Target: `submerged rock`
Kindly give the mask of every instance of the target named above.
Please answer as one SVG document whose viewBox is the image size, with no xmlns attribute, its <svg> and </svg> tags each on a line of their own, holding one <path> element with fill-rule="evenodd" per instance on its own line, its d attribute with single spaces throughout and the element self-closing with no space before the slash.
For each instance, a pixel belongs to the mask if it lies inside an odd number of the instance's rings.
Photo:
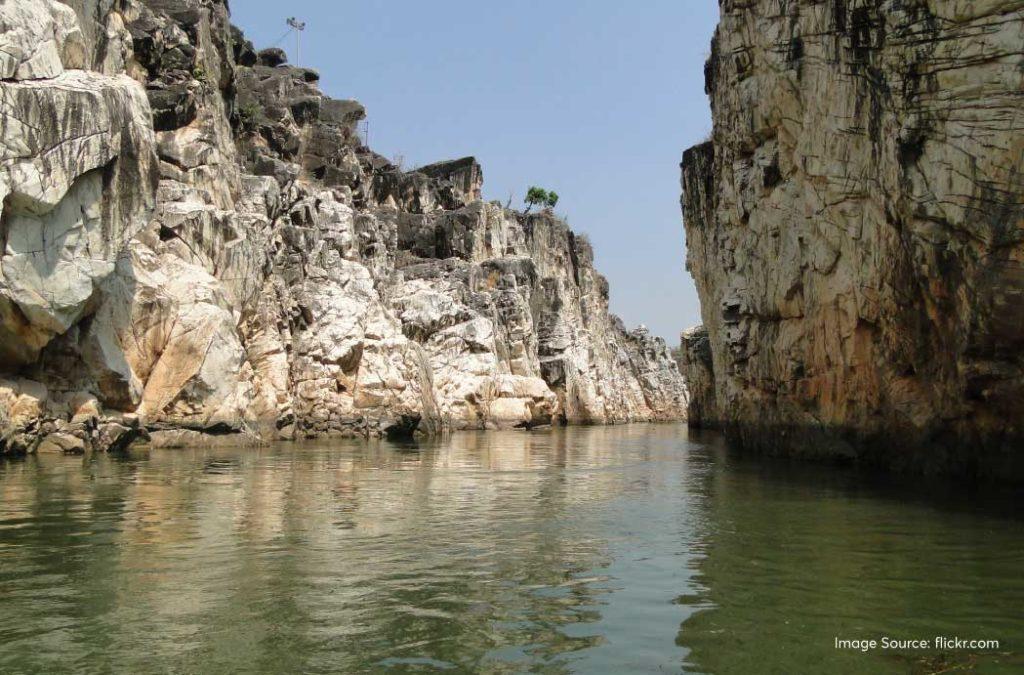
<svg viewBox="0 0 1024 675">
<path fill-rule="evenodd" d="M 1024 478 L 1021 422 L 1024 418 L 1024 138 L 1017 123 L 1023 101 L 1020 63 L 1024 57 L 1024 1 L 962 2 L 756 2 L 722 4 L 722 17 L 705 70 L 715 126 L 711 141 L 687 151 L 682 161 L 688 264 L 698 286 L 711 360 L 694 343 L 687 369 L 714 377 L 694 385 L 693 420 L 720 419 L 749 446 L 794 454 L 845 456 L 869 463 Z"/>
<path fill-rule="evenodd" d="M 52 453 L 75 454 L 84 454 L 87 450 L 87 440 L 81 435 L 77 435 L 68 431 L 61 431 L 47 434 L 38 445 L 37 450 L 40 454 Z"/>
</svg>

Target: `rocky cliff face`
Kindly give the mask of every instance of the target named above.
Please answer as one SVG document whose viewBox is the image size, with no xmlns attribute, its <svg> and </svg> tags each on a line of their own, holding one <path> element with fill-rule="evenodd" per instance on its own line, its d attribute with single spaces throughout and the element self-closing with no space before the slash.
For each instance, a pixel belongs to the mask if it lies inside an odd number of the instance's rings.
<svg viewBox="0 0 1024 675">
<path fill-rule="evenodd" d="M 749 446 L 794 453 L 840 455 L 883 464 L 1022 477 L 1024 400 L 1024 2 L 1017 0 L 799 0 L 725 0 L 705 75 L 714 117 L 713 140 L 684 154 L 683 181 L 689 268 L 697 283 L 712 359 L 692 383 L 695 401 L 710 401 L 700 416 L 726 424 Z"/>
<path fill-rule="evenodd" d="M 262 439 L 539 425 L 550 422 L 603 423 L 676 418 L 685 413 L 683 381 L 663 341 L 625 327 L 608 312 L 608 284 L 594 269 L 591 246 L 551 214 L 524 215 L 481 200 L 482 170 L 471 157 L 406 172 L 362 145 L 355 128 L 366 113 L 357 102 L 333 100 L 319 93 L 317 72 L 289 66 L 281 50 L 258 51 L 229 23 L 226 3 L 219 0 L 9 0 L 0 5 L 0 99 L 4 121 L 0 131 L 0 453 L 120 447 L 147 431 L 157 443 L 209 442 L 216 435 Z"/>
</svg>

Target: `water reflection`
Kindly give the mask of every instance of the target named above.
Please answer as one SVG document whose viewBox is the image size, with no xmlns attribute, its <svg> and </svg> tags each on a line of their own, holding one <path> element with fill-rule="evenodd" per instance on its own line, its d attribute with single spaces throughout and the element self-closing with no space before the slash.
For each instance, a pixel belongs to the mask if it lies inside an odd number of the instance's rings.
<svg viewBox="0 0 1024 675">
<path fill-rule="evenodd" d="M 899 499 L 846 474 L 783 467 L 775 472 L 726 457 L 718 437 L 690 440 L 680 425 L 457 434 L 449 440 L 413 445 L 343 442 L 261 448 L 137 452 L 126 457 L 36 458 L 0 464 L 0 669 L 4 672 L 489 672 L 802 672 L 808 663 L 838 659 L 836 672 L 918 667 L 917 661 L 835 654 L 832 633 L 944 631 L 1021 639 L 1021 530 L 1015 519 L 964 508 L 940 510 L 934 498 Z"/>
<path fill-rule="evenodd" d="M 691 661 L 705 671 L 719 673 L 767 672 L 806 672 L 826 663 L 830 673 L 1024 672 L 1021 643 L 1024 638 L 1024 531 L 1011 493 L 970 494 L 964 486 L 938 481 L 928 483 L 789 462 L 744 459 L 729 456 L 720 437 L 696 438 L 715 459 L 699 489 L 713 526 L 706 532 L 705 560 L 696 579 L 697 591 L 682 595 L 678 602 L 707 608 L 682 624 L 677 641 L 692 650 Z M 882 640 L 882 636 L 903 640 L 953 636 L 999 640 L 1002 648 L 982 651 L 902 650 L 836 650 L 835 638 Z"/>
<path fill-rule="evenodd" d="M 247 450 L 152 451 L 123 460 L 44 458 L 4 464 L 0 474 L 0 592 L 4 597 L 0 669 L 147 672 L 172 664 L 177 671 L 325 672 L 442 667 L 499 672 L 535 666 L 549 672 L 565 672 L 592 658 L 612 663 L 621 657 L 608 651 L 609 621 L 628 621 L 636 606 L 619 612 L 617 598 L 636 591 L 614 572 L 631 561 L 617 559 L 624 546 L 662 528 L 671 535 L 684 526 L 682 503 L 674 498 L 685 470 L 678 427 L 624 427 L 612 430 L 583 429 L 537 433 L 459 434 L 449 441 L 412 447 L 344 442 Z M 662 644 L 668 644 L 686 610 L 661 601 L 671 619 L 659 623 Z M 676 561 L 672 536 L 661 547 Z M 659 492 L 669 497 L 663 502 L 642 498 Z"/>
</svg>

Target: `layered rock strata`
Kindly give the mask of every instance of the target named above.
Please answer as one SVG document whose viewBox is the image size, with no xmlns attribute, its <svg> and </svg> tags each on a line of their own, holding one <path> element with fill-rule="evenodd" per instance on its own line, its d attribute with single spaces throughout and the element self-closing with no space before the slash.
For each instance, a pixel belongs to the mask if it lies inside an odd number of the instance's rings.
<svg viewBox="0 0 1024 675">
<path fill-rule="evenodd" d="M 705 72 L 714 120 L 712 141 L 687 151 L 682 162 L 688 266 L 697 283 L 710 350 L 710 368 L 696 352 L 691 364 L 697 418 L 722 423 L 750 447 L 797 454 L 841 456 L 890 466 L 1022 478 L 1024 399 L 1024 3 L 1019 0 L 832 0 L 828 2 L 725 1 Z"/>
<path fill-rule="evenodd" d="M 290 66 L 281 50 L 257 51 L 229 21 L 226 3 L 218 0 L 10 0 L 0 5 L 0 98 L 4 121 L 0 134 L 0 246 L 0 452 L 118 448 L 142 434 L 161 444 L 396 433 L 466 428 L 529 427 L 553 422 L 604 423 L 677 418 L 685 413 L 684 383 L 664 343 L 641 330 L 630 332 L 608 310 L 608 283 L 594 270 L 591 246 L 550 213 L 524 215 L 481 200 L 482 169 L 471 157 L 404 171 L 364 146 L 356 130 L 366 113 L 358 102 L 333 100 L 320 93 L 316 71 Z"/>
</svg>

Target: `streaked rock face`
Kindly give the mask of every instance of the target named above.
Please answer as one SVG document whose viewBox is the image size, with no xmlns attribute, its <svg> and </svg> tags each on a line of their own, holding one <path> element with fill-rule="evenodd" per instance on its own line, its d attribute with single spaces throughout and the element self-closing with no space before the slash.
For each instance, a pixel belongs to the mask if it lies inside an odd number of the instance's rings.
<svg viewBox="0 0 1024 675">
<path fill-rule="evenodd" d="M 17 1 L 0 6 L 0 22 L 3 26 L 0 49 L 0 69 L 7 78 L 0 86 L 0 245 L 0 367 L 10 372 L 35 362 L 44 346 L 79 322 L 98 301 L 98 287 L 112 273 L 117 254 L 144 225 L 154 202 L 156 171 L 155 145 L 148 104 L 141 85 L 125 76 L 107 76 L 75 69 L 84 66 L 86 47 L 72 10 L 58 3 Z"/>
<path fill-rule="evenodd" d="M 52 451 L 79 452 L 121 446 L 148 432 L 159 446 L 209 441 L 214 434 L 236 442 L 333 434 L 399 434 L 455 428 L 529 427 L 554 421 L 598 423 L 677 418 L 685 413 L 685 387 L 664 343 L 640 331 L 628 332 L 608 311 L 607 283 L 594 269 L 591 247 L 551 214 L 524 215 L 481 201 L 482 169 L 471 157 L 404 171 L 362 145 L 355 128 L 366 113 L 358 102 L 332 100 L 319 93 L 317 72 L 289 66 L 281 50 L 256 51 L 228 21 L 226 3 L 216 0 L 69 0 L 65 3 L 15 0 L 0 4 L 2 35 L 0 101 L 5 117 L 0 174 L 3 208 L 0 274 L 0 452 Z"/>
<path fill-rule="evenodd" d="M 1021 123 L 1024 87 L 1024 3 L 1018 0 L 755 2 L 726 2 L 705 73 L 715 121 L 712 143 L 689 150 L 684 157 L 683 180 L 689 268 L 696 280 L 713 357 L 715 415 L 753 446 L 802 454 L 837 454 L 880 463 L 1020 476 L 1024 375 L 1024 142 Z"/>
</svg>

